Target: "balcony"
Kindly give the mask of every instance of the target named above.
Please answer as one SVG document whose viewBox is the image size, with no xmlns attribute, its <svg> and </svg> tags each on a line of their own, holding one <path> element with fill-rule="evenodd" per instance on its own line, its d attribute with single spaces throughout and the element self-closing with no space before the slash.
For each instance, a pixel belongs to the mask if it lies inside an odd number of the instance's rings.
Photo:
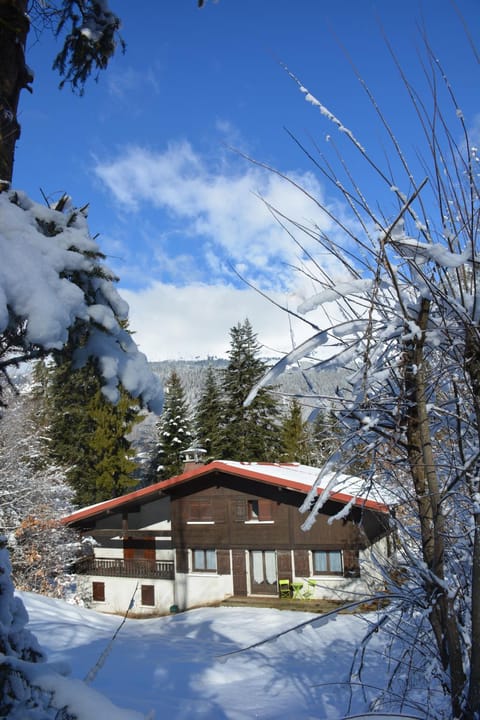
<svg viewBox="0 0 480 720">
<path fill-rule="evenodd" d="M 89 558 L 78 561 L 74 570 L 79 574 L 115 577 L 152 578 L 174 580 L 174 565 L 173 561 L 160 561 L 140 559 L 106 559 Z"/>
</svg>

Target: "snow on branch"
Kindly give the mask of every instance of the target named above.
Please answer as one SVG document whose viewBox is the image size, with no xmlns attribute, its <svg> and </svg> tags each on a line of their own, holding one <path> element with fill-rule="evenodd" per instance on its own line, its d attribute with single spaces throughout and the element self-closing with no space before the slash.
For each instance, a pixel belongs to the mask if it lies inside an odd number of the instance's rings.
<svg viewBox="0 0 480 720">
<path fill-rule="evenodd" d="M 89 233 L 85 210 L 79 210 L 69 207 L 63 212 L 34 203 L 23 192 L 0 192 L 0 254 L 2 261 L 0 268 L 0 335 L 2 350 L 1 369 L 24 359 L 37 357 L 56 350 L 61 351 L 68 341 L 75 346 L 74 359 L 81 366 L 91 357 L 97 361 L 104 381 L 104 393 L 114 403 L 118 398 L 118 384 L 122 384 L 128 392 L 156 412 L 161 410 L 162 396 L 160 382 L 150 370 L 146 358 L 138 349 L 126 327 L 128 306 L 115 289 L 116 278 L 103 262 L 104 257 Z"/>
</svg>

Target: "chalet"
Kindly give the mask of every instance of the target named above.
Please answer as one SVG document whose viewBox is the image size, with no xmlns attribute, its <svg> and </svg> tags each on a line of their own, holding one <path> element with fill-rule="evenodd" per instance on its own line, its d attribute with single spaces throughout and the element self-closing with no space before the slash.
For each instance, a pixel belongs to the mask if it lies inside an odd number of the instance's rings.
<svg viewBox="0 0 480 720">
<path fill-rule="evenodd" d="M 301 526 L 306 517 L 298 511 L 318 476 L 319 469 L 294 463 L 278 464 L 214 461 L 192 467 L 179 476 L 78 511 L 64 519 L 64 523 L 95 539 L 94 554 L 78 563 L 77 577 L 80 590 L 94 608 L 107 612 L 124 612 L 131 605 L 136 614 L 160 613 L 222 601 L 230 596 L 278 595 L 294 593 L 298 597 L 338 598 L 346 600 L 369 594 L 375 581 L 374 564 L 370 559 L 373 547 L 380 553 L 388 553 L 389 508 L 382 499 L 364 491 L 358 478 L 341 476 L 326 490 L 328 477 L 323 479 L 315 494 L 326 497 L 311 528 L 304 531 Z"/>
</svg>

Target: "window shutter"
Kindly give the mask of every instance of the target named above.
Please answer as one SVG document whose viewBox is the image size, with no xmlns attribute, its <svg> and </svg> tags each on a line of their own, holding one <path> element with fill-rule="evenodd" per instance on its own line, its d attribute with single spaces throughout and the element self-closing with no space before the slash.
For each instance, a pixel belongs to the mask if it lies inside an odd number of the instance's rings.
<svg viewBox="0 0 480 720">
<path fill-rule="evenodd" d="M 272 520 L 272 502 L 267 499 L 258 499 L 259 515 L 259 521 L 267 521 Z"/>
<path fill-rule="evenodd" d="M 285 578 L 292 579 L 292 567 L 291 550 L 277 550 L 277 558 L 278 574 L 279 578 Z"/>
<path fill-rule="evenodd" d="M 241 499 L 242 500 L 233 500 L 233 520 L 236 522 L 243 522 L 247 520 L 247 504 L 245 500 Z"/>
<path fill-rule="evenodd" d="M 230 558 L 230 551 L 226 549 L 218 549 L 217 552 L 217 570 L 218 574 L 223 575 L 231 575 Z"/>
<path fill-rule="evenodd" d="M 202 500 L 196 501 L 190 501 L 188 505 L 188 516 L 189 520 L 194 521 L 209 521 L 213 520 L 212 506 L 210 501 Z"/>
<path fill-rule="evenodd" d="M 154 585 L 141 585 L 141 604 L 147 606 L 154 606 L 155 604 L 154 589 Z"/>
<path fill-rule="evenodd" d="M 343 550 L 344 575 L 347 577 L 360 577 L 359 554 L 358 549 L 352 548 Z"/>
<path fill-rule="evenodd" d="M 295 566 L 294 571 L 295 576 L 300 577 L 310 577 L 310 572 L 309 555 L 308 550 L 299 549 L 294 551 L 294 562 Z"/>
</svg>

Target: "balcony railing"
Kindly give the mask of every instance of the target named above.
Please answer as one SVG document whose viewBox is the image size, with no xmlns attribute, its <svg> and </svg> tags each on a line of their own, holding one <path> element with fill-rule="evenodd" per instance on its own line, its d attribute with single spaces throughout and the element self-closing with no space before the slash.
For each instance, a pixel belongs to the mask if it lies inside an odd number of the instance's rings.
<svg viewBox="0 0 480 720">
<path fill-rule="evenodd" d="M 174 565 L 173 561 L 160 561 L 140 559 L 105 559 L 89 558 L 79 561 L 76 565 L 76 573 L 81 574 L 108 576 L 146 578 L 156 578 L 174 580 Z"/>
</svg>

